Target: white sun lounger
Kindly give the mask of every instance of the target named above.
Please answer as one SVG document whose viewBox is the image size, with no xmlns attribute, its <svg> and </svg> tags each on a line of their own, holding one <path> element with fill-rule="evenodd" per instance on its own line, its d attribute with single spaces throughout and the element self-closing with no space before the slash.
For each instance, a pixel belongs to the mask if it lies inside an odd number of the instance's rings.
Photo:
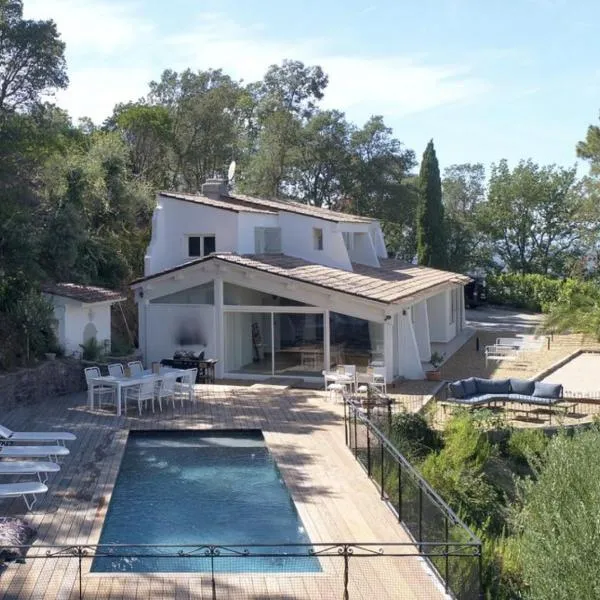
<svg viewBox="0 0 600 600">
<path fill-rule="evenodd" d="M 0 441 L 15 442 L 35 442 L 39 443 L 50 442 L 60 445 L 64 445 L 64 442 L 76 440 L 76 436 L 72 433 L 59 431 L 53 432 L 15 432 L 1 425 L 0 426 Z"/>
<path fill-rule="evenodd" d="M 55 462 L 59 456 L 65 456 L 69 454 L 69 450 L 63 446 L 56 445 L 36 446 L 0 446 L 0 458 L 41 458 L 46 457 Z"/>
<path fill-rule="evenodd" d="M 0 499 L 18 497 L 22 497 L 28 509 L 31 510 L 37 499 L 35 494 L 45 493 L 49 490 L 46 485 L 40 482 L 23 482 L 19 483 L 0 484 Z M 32 496 L 32 500 L 30 502 L 27 496 Z"/>
<path fill-rule="evenodd" d="M 48 474 L 60 471 L 60 467 L 56 462 L 42 461 L 0 461 L 0 475 L 28 475 L 33 474 L 38 476 L 40 483 L 46 483 L 48 479 Z"/>
</svg>

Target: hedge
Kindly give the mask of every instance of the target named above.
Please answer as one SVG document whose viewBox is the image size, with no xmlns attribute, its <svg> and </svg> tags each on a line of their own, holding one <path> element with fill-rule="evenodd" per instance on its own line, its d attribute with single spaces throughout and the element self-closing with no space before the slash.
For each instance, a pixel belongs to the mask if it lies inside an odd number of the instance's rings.
<svg viewBox="0 0 600 600">
<path fill-rule="evenodd" d="M 488 301 L 494 304 L 508 305 L 517 308 L 546 313 L 550 311 L 551 307 L 565 291 L 580 288 L 583 293 L 590 284 L 576 279 L 558 279 L 538 274 L 502 274 L 498 275 L 489 275 L 486 279 Z"/>
</svg>

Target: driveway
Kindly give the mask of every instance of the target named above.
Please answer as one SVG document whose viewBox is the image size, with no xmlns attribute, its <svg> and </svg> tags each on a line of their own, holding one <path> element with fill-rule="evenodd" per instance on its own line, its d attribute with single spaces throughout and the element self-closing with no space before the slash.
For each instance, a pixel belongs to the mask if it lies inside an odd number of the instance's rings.
<svg viewBox="0 0 600 600">
<path fill-rule="evenodd" d="M 516 310 L 504 309 L 493 307 L 480 307 L 476 309 L 467 309 L 465 314 L 468 325 L 478 330 L 497 331 L 513 331 L 519 333 L 533 333 L 535 329 L 542 321 L 544 315 Z"/>
</svg>

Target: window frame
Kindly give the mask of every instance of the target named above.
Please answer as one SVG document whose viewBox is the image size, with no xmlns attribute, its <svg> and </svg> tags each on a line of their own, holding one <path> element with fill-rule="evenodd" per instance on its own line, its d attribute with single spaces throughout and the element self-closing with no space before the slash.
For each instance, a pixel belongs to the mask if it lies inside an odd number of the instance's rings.
<svg viewBox="0 0 600 600">
<path fill-rule="evenodd" d="M 324 251 L 324 239 L 323 228 L 313 227 L 313 250 L 318 251 Z"/>
<path fill-rule="evenodd" d="M 208 238 L 214 238 L 214 243 L 215 251 L 216 253 L 216 235 L 211 233 L 209 234 L 186 234 L 186 254 L 188 258 L 193 259 L 202 258 L 206 256 L 211 253 L 205 253 L 205 240 Z M 190 254 L 190 242 L 192 238 L 199 238 L 199 255 L 193 254 L 195 255 Z"/>
</svg>

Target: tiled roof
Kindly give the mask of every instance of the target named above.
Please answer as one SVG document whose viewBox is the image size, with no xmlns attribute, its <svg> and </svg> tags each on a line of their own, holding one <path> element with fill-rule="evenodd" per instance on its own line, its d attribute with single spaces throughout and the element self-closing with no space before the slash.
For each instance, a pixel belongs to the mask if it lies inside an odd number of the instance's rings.
<svg viewBox="0 0 600 600">
<path fill-rule="evenodd" d="M 238 194 L 227 196 L 223 196 L 218 200 L 198 194 L 189 194 L 164 191 L 159 195 L 213 207 L 234 212 L 244 212 L 276 214 L 280 211 L 293 213 L 334 222 L 359 223 L 369 223 L 375 221 L 372 219 L 346 213 L 332 211 L 326 208 L 317 207 L 293 201 L 274 199 L 265 199 Z"/>
<path fill-rule="evenodd" d="M 48 283 L 41 286 L 43 292 L 80 301 L 84 303 L 93 303 L 111 301 L 119 301 L 127 299 L 122 293 L 104 288 L 70 283 Z"/>
<path fill-rule="evenodd" d="M 222 200 L 217 200 L 198 194 L 190 194 L 175 192 L 169 192 L 165 191 L 160 193 L 159 195 L 167 197 L 194 203 L 213 207 L 234 212 L 245 212 L 267 214 L 276 214 L 276 211 L 265 209 L 267 208 L 257 208 L 250 206 L 245 206 L 241 204 L 236 204 L 226 199 Z"/>
<path fill-rule="evenodd" d="M 380 259 L 381 267 L 377 268 L 354 263 L 352 271 L 331 267 L 309 262 L 303 259 L 280 254 L 274 255 L 240 255 L 225 253 L 219 253 L 134 281 L 132 285 L 209 260 L 215 259 L 312 285 L 318 286 L 335 291 L 387 304 L 397 303 L 442 285 L 447 284 L 465 284 L 471 281 L 469 277 L 450 272 L 409 264 L 392 259 Z"/>
<path fill-rule="evenodd" d="M 335 222 L 360 223 L 369 223 L 375 220 L 347 213 L 333 211 L 326 208 L 318 207 L 298 202 L 278 199 L 265 199 L 238 194 L 231 196 L 227 197 L 230 202 L 240 205 L 259 207 L 273 211 L 282 211 L 294 213 Z"/>
</svg>

